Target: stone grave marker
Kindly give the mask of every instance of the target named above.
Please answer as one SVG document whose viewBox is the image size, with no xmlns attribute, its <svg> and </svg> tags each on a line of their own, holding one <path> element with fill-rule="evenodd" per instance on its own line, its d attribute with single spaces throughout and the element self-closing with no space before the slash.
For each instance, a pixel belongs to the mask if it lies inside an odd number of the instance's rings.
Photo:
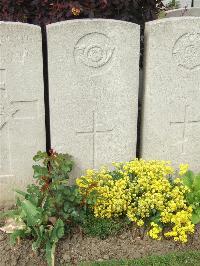
<svg viewBox="0 0 200 266">
<path fill-rule="evenodd" d="M 200 7 L 200 0 L 193 0 L 194 2 L 194 7 Z"/>
<path fill-rule="evenodd" d="M 52 24 L 47 26 L 49 69 L 50 102 L 51 116 L 51 135 L 52 147 L 59 152 L 67 152 L 74 157 L 76 168 L 74 172 L 74 177 L 79 176 L 86 168 L 98 168 L 102 165 L 109 164 L 114 161 L 125 161 L 134 158 L 136 153 L 138 95 L 140 30 L 138 25 L 130 23 L 119 21 L 99 19 L 76 20 Z"/>
<path fill-rule="evenodd" d="M 196 7 L 193 7 L 189 8 L 184 8 L 172 10 L 166 12 L 166 18 L 173 17 L 189 16 L 200 17 L 200 8 Z"/>
<path fill-rule="evenodd" d="M 45 150 L 45 135 L 44 112 L 44 104 L 43 95 L 44 93 L 42 71 L 42 60 L 41 33 L 39 27 L 21 23 L 0 22 L 0 205 L 8 205 L 13 203 L 14 199 L 14 188 L 24 189 L 26 185 L 32 181 L 32 163 L 33 165 L 32 156 L 39 150 Z"/>
<path fill-rule="evenodd" d="M 192 3 L 192 0 L 180 0 L 176 1 L 178 2 L 180 8 L 183 7 L 181 8 L 187 7 L 187 8 L 191 7 Z M 162 2 L 166 5 L 170 3 L 172 1 L 170 0 L 165 0 Z"/>
<path fill-rule="evenodd" d="M 145 34 L 145 81 L 143 111 L 142 138 L 142 149 L 141 154 L 143 158 L 150 159 L 159 159 L 170 160 L 177 166 L 181 163 L 189 163 L 191 169 L 195 171 L 200 171 L 200 110 L 199 106 L 200 100 L 200 18 L 190 17 L 183 17 L 179 18 L 172 18 L 146 23 Z"/>
</svg>

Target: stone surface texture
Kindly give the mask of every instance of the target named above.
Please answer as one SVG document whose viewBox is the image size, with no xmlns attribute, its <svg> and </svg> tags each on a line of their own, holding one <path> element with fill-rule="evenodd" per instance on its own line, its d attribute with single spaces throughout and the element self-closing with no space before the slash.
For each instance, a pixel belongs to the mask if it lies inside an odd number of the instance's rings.
<svg viewBox="0 0 200 266">
<path fill-rule="evenodd" d="M 137 132 L 137 124 L 139 65 L 139 54 L 140 30 L 138 25 L 120 21 L 99 19 L 76 20 L 58 23 L 47 26 L 49 69 L 51 135 L 52 147 L 59 152 L 68 153 L 74 157 L 76 168 L 73 174 L 74 177 L 79 176 L 86 168 L 98 168 L 102 165 L 109 164 L 114 161 L 124 161 L 129 160 L 135 157 Z"/>
<path fill-rule="evenodd" d="M 166 18 L 173 17 L 189 16 L 200 17 L 200 8 L 196 7 L 191 7 L 193 8 L 188 8 L 186 9 L 184 8 L 172 10 L 166 12 Z"/>
<path fill-rule="evenodd" d="M 193 0 L 194 2 L 194 7 L 200 7 L 200 0 Z"/>
<path fill-rule="evenodd" d="M 42 58 L 41 33 L 39 27 L 20 23 L 0 22 L 0 205 L 9 205 L 13 203 L 14 199 L 14 188 L 24 189 L 26 185 L 32 181 L 32 157 L 39 149 L 45 150 L 45 134 L 44 111 L 44 103 L 43 96 L 44 92 L 42 70 Z"/>
<path fill-rule="evenodd" d="M 182 7 L 191 7 L 192 3 L 192 0 L 179 0 L 177 1 L 179 4 L 180 9 Z M 163 2 L 165 5 L 171 2 L 171 0 L 164 0 Z"/>
<path fill-rule="evenodd" d="M 145 31 L 145 81 L 143 111 L 142 157 L 148 159 L 161 159 L 170 160 L 177 165 L 180 163 L 189 163 L 192 170 L 199 171 L 200 161 L 200 110 L 199 106 L 200 100 L 200 18 L 190 17 L 184 18 L 175 18 L 165 19 L 147 23 Z"/>
</svg>

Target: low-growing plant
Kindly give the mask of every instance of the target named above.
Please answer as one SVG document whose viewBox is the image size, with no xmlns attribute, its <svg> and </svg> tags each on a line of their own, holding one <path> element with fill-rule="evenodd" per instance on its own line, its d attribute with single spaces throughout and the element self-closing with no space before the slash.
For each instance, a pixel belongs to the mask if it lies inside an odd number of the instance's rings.
<svg viewBox="0 0 200 266">
<path fill-rule="evenodd" d="M 148 231 L 148 235 L 154 239 L 160 239 L 164 236 L 171 237 L 176 241 L 187 242 L 188 234 L 194 233 L 194 225 L 191 220 L 193 208 L 187 201 L 186 196 L 188 189 L 182 182 L 180 178 L 187 170 L 187 165 L 181 165 L 179 174 L 177 174 L 169 162 L 161 161 L 147 161 L 138 159 L 125 163 L 114 163 L 115 169 L 113 172 L 103 167 L 100 171 L 88 170 L 85 175 L 77 179 L 77 184 L 82 195 L 86 202 L 92 197 L 90 208 L 97 218 L 110 218 L 127 216 L 129 220 L 135 223 L 139 226 L 144 226 Z"/>
<path fill-rule="evenodd" d="M 200 223 L 200 174 L 195 174 L 191 171 L 188 171 L 183 177 L 183 183 L 189 188 L 189 192 L 187 194 L 187 199 L 188 201 L 191 205 L 193 209 L 192 218 L 192 222 L 195 224 Z"/>
<path fill-rule="evenodd" d="M 95 217 L 93 213 L 88 212 L 83 220 L 82 225 L 81 225 L 85 234 L 90 236 L 97 237 L 102 238 L 100 239 L 105 239 L 109 236 L 117 235 L 119 233 L 126 227 L 128 228 L 128 226 L 130 223 L 130 221 L 126 218 L 128 217 L 114 218 L 116 219 L 103 218 L 99 218 Z"/>
<path fill-rule="evenodd" d="M 28 186 L 26 192 L 21 191 L 17 191 L 22 197 L 17 199 L 17 209 L 12 214 L 8 214 L 14 218 L 14 224 L 11 236 L 12 242 L 16 242 L 19 238 L 23 238 L 29 236 L 33 237 L 34 241 L 32 245 L 33 252 L 40 248 L 44 247 L 46 251 L 46 258 L 49 265 L 54 265 L 54 256 L 56 244 L 61 237 L 75 224 L 81 220 L 81 209 L 80 204 L 82 200 L 79 192 L 75 186 L 68 186 L 69 173 L 71 172 L 73 166 L 73 162 L 70 156 L 66 154 L 58 154 L 52 150 L 49 155 L 45 152 L 38 152 L 34 159 L 36 163 L 33 167 L 34 173 L 33 177 L 37 182 Z"/>
</svg>

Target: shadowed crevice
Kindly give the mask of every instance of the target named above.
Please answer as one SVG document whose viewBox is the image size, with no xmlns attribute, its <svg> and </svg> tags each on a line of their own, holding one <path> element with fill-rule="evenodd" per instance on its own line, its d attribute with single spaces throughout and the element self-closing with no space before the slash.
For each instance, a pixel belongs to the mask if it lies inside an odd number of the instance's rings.
<svg viewBox="0 0 200 266">
<path fill-rule="evenodd" d="M 49 88 L 48 69 L 48 52 L 47 39 L 46 26 L 44 25 L 41 26 L 42 38 L 42 44 L 43 62 L 43 71 L 44 89 L 44 95 L 45 113 L 45 119 L 46 137 L 46 150 L 48 153 L 51 148 L 51 143 L 50 124 L 50 116 L 49 97 Z"/>
</svg>

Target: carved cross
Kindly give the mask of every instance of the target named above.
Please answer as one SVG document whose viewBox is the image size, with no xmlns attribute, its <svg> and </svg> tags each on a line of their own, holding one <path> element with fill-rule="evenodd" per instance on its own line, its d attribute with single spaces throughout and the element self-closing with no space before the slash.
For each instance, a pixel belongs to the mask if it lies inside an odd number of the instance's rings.
<svg viewBox="0 0 200 266">
<path fill-rule="evenodd" d="M 79 131 L 75 133 L 80 134 L 91 135 L 92 137 L 92 156 L 93 164 L 93 168 L 95 168 L 95 156 L 96 152 L 95 145 L 95 140 L 99 133 L 100 134 L 104 134 L 109 133 L 113 131 L 113 127 L 112 129 L 104 130 L 97 130 L 96 127 L 96 115 L 94 111 L 93 114 L 93 119 L 92 130 L 90 131 Z"/>
<path fill-rule="evenodd" d="M 35 103 L 38 101 L 36 100 L 31 100 L 13 101 L 9 99 L 6 87 L 6 70 L 4 69 L 0 69 L 0 176 L 1 178 L 7 176 L 11 176 L 9 175 L 3 175 L 2 177 L 1 173 L 3 173 L 9 171 L 11 172 L 11 162 L 10 143 L 11 145 L 10 136 L 10 129 L 9 125 L 11 120 L 14 119 L 30 119 L 30 117 L 26 117 L 25 111 L 23 115 L 23 111 L 21 117 L 17 117 L 17 113 L 19 112 L 28 104 L 27 108 L 28 106 L 29 108 L 30 103 Z"/>
<path fill-rule="evenodd" d="M 182 149 L 181 152 L 183 155 L 184 151 L 184 144 L 186 141 L 185 134 L 186 136 L 186 129 L 188 125 L 189 124 L 200 123 L 200 120 L 188 120 L 187 117 L 187 111 L 189 106 L 187 105 L 186 104 L 184 113 L 184 117 L 183 121 L 176 121 L 170 122 L 170 125 L 181 125 L 179 124 L 183 125 L 182 138 L 183 139 L 179 142 L 177 143 L 179 143 L 182 145 Z"/>
</svg>

